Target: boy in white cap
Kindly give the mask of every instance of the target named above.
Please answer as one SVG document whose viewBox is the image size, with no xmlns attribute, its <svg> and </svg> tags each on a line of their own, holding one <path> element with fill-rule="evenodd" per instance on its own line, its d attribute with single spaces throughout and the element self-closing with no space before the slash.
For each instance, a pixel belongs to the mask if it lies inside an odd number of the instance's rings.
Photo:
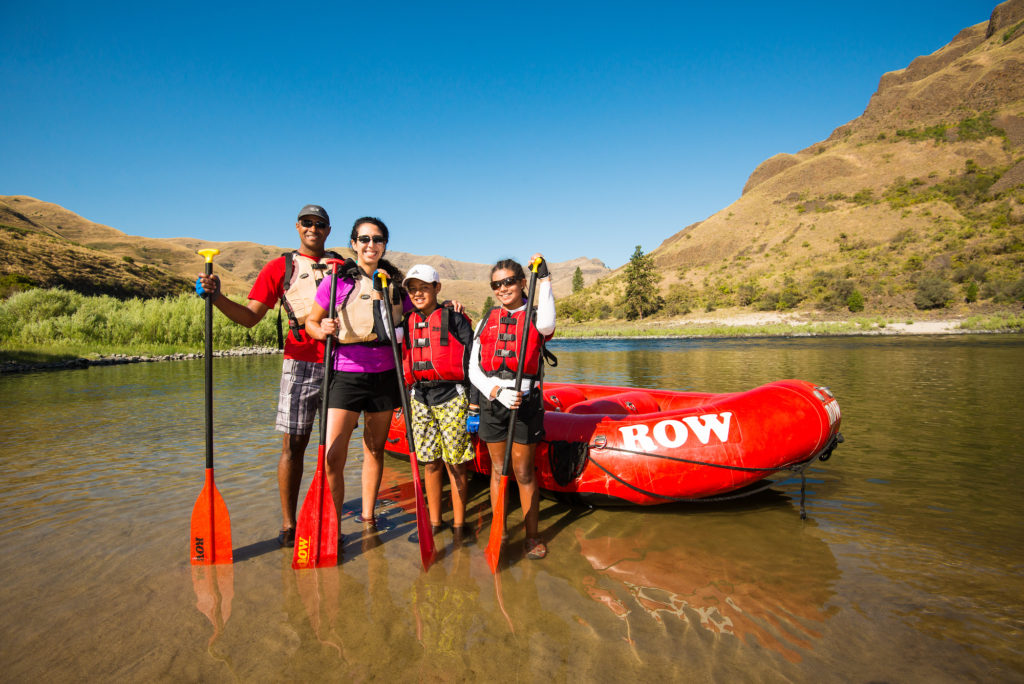
<svg viewBox="0 0 1024 684">
<path fill-rule="evenodd" d="M 403 369 L 406 387 L 410 387 L 412 420 L 417 457 L 425 466 L 425 486 L 429 513 L 434 534 L 442 530 L 441 500 L 444 470 L 448 470 L 453 510 L 453 531 L 457 543 L 461 541 L 464 527 L 468 461 L 474 457 L 472 442 L 466 428 L 467 414 L 477 406 L 470 403 L 467 369 L 473 338 L 472 324 L 466 316 L 438 303 L 441 284 L 436 270 L 427 264 L 416 264 L 408 272 L 402 284 L 415 308 L 405 319 L 405 338 L 403 342 Z"/>
</svg>

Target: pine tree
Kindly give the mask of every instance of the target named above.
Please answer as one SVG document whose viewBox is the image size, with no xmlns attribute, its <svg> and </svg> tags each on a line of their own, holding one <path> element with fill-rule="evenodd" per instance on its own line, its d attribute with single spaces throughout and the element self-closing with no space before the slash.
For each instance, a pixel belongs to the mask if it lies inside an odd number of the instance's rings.
<svg viewBox="0 0 1024 684">
<path fill-rule="evenodd" d="M 584 281 L 582 271 L 578 265 L 573 275 L 572 286 L 572 292 L 575 293 L 581 291 L 584 287 Z"/>
<path fill-rule="evenodd" d="M 495 307 L 495 302 L 492 296 L 489 295 L 485 300 L 482 308 L 480 316 L 481 320 L 485 318 L 490 310 Z"/>
<path fill-rule="evenodd" d="M 637 245 L 628 265 L 625 270 L 626 287 L 622 302 L 627 320 L 643 319 L 644 315 L 650 315 L 660 309 L 662 305 L 662 300 L 658 293 L 656 285 L 661 276 L 654 270 L 653 260 L 649 255 L 645 255 L 640 245 Z"/>
</svg>

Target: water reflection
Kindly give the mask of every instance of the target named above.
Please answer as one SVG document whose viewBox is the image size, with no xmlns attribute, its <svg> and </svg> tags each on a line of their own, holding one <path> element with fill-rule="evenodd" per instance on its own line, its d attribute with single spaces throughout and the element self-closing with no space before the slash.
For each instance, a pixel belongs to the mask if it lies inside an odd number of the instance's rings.
<svg viewBox="0 0 1024 684">
<path fill-rule="evenodd" d="M 447 531 L 438 536 L 439 559 L 427 574 L 420 568 L 408 461 L 389 461 L 381 497 L 382 527 L 369 535 L 352 520 L 358 500 L 346 501 L 342 564 L 305 588 L 274 539 L 280 523 L 275 474 L 281 439 L 272 427 L 280 358 L 222 359 L 215 364 L 214 423 L 218 487 L 231 511 L 235 556 L 232 577 L 191 577 L 187 541 L 189 513 L 203 482 L 202 362 L 165 363 L 0 377 L 0 541 L 8 551 L 0 558 L 4 674 L 10 681 L 104 679 L 193 681 L 440 678 L 586 680 L 632 677 L 660 681 L 771 678 L 782 680 L 1014 680 L 1024 669 L 1019 640 L 1024 610 L 1024 511 L 1019 392 L 1024 383 L 1024 337 L 996 336 L 933 340 L 857 339 L 555 343 L 560 360 L 549 379 L 728 392 L 788 376 L 829 384 L 843 404 L 845 444 L 809 475 L 808 523 L 799 522 L 795 484 L 772 487 L 776 494 L 729 505 L 579 512 L 545 500 L 540 510 L 551 553 L 541 563 L 523 560 L 519 509 L 510 514 L 511 541 L 498 592 L 483 555 L 489 518 L 485 482 L 474 491 L 467 518 L 478 534 L 460 548 Z M 360 455 L 353 453 L 346 473 L 350 491 L 358 491 Z"/>
<path fill-rule="evenodd" d="M 736 528 L 731 522 L 710 518 L 681 526 L 635 518 L 629 527 L 615 526 L 614 535 L 603 534 L 600 525 L 586 534 L 579 527 L 574 531 L 581 553 L 599 575 L 582 577 L 584 592 L 625 623 L 626 639 L 633 644 L 630 628 L 631 616 L 644 616 L 658 623 L 675 619 L 717 635 L 734 635 L 745 643 L 752 641 L 777 652 L 792 663 L 802 660 L 801 651 L 812 650 L 822 633 L 813 624 L 825 621 L 834 610 L 826 607 L 840 572 L 827 544 L 809 534 L 798 534 L 791 524 L 765 529 Z"/>
</svg>

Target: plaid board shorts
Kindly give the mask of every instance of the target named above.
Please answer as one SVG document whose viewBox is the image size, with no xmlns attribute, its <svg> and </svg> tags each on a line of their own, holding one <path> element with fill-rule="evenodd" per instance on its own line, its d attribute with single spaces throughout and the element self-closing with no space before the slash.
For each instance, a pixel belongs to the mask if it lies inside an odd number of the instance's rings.
<svg viewBox="0 0 1024 684">
<path fill-rule="evenodd" d="M 452 465 L 461 464 L 475 457 L 470 436 L 466 429 L 466 422 L 468 403 L 467 397 L 461 393 L 446 402 L 435 406 L 428 406 L 415 399 L 410 400 L 414 437 L 418 461 L 425 463 L 433 462 L 439 458 Z"/>
<path fill-rule="evenodd" d="M 277 431 L 294 435 L 311 434 L 314 420 L 319 410 L 324 369 L 323 364 L 286 358 L 283 362 L 276 422 L 275 426 Z"/>
</svg>

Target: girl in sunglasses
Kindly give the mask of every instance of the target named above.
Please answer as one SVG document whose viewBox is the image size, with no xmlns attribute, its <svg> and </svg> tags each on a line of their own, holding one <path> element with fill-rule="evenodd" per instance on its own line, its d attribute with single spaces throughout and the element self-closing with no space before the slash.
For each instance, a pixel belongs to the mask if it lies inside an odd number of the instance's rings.
<svg viewBox="0 0 1024 684">
<path fill-rule="evenodd" d="M 393 320 L 400 321 L 404 312 L 413 309 L 410 300 L 398 286 L 403 276 L 384 256 L 389 235 L 387 226 L 378 218 L 365 217 L 355 220 L 350 237 L 356 260 L 349 259 L 339 271 L 336 296 L 337 318 L 328 318 L 331 278 L 324 278 L 317 291 L 312 311 L 306 319 L 306 329 L 313 338 L 323 341 L 333 334 L 339 343 L 335 346 L 328 401 L 326 471 L 336 509 L 340 519 L 344 497 L 343 471 L 347 458 L 350 439 L 362 413 L 364 420 L 363 436 L 362 509 L 357 521 L 375 526 L 374 508 L 382 477 L 384 448 L 393 410 L 401 404 L 394 361 L 381 305 L 391 305 Z M 382 304 L 383 293 L 373 290 L 373 274 L 378 269 L 385 269 L 394 285 L 392 301 Z"/>
<path fill-rule="evenodd" d="M 508 259 L 497 262 L 491 270 L 490 285 L 500 306 L 492 309 L 477 326 L 469 368 L 470 381 L 480 392 L 481 413 L 478 435 L 486 444 L 491 460 L 490 497 L 493 505 L 498 495 L 511 409 L 517 409 L 511 455 L 512 474 L 517 482 L 525 527 L 525 552 L 529 559 L 541 559 L 548 553 L 538 531 L 539 515 L 539 489 L 534 472 L 534 457 L 536 446 L 544 437 L 541 387 L 543 344 L 551 338 L 555 329 L 555 304 L 547 266 L 540 254 L 534 254 L 529 263 L 539 260 L 535 310 L 531 322 L 526 319 L 527 281 L 523 267 L 516 261 Z M 523 367 L 523 379 L 519 393 L 514 390 L 516 372 L 521 363 Z M 518 358 L 520 342 L 526 335 L 524 358 Z"/>
</svg>

